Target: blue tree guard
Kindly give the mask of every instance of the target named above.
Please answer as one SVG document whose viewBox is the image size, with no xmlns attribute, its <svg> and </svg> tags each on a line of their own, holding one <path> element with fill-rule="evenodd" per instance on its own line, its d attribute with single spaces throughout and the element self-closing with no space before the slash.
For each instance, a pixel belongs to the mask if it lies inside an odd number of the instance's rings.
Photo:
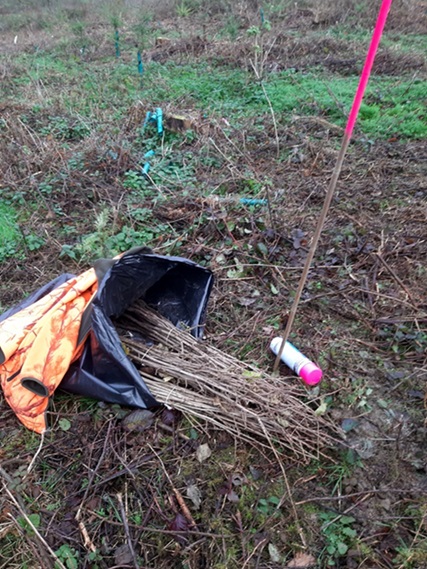
<svg viewBox="0 0 427 569">
<path fill-rule="evenodd" d="M 157 131 L 160 136 L 163 134 L 163 113 L 161 108 L 156 108 L 155 112 L 148 111 L 143 125 L 143 131 L 147 125 L 151 123 L 157 126 Z"/>
<path fill-rule="evenodd" d="M 144 158 L 146 161 L 142 167 L 141 171 L 143 176 L 148 179 L 148 174 L 150 169 L 150 165 L 149 158 L 150 158 L 155 155 L 155 154 L 154 150 L 150 150 L 144 154 Z"/>
<path fill-rule="evenodd" d="M 140 51 L 138 50 L 137 54 L 138 68 L 138 72 L 142 80 L 142 76 L 144 72 L 144 68 Z"/>
</svg>

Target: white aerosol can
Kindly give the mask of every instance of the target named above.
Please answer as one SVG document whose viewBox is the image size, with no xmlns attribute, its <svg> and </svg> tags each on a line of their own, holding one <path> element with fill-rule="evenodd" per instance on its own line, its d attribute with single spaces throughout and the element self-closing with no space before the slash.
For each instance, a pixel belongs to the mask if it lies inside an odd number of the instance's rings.
<svg viewBox="0 0 427 569">
<path fill-rule="evenodd" d="M 300 377 L 308 385 L 313 386 L 320 382 L 323 374 L 322 370 L 314 363 L 310 360 L 289 342 L 287 340 L 281 356 L 281 360 Z M 282 337 L 276 337 L 271 341 L 270 348 L 275 355 L 278 355 L 282 342 Z"/>
</svg>

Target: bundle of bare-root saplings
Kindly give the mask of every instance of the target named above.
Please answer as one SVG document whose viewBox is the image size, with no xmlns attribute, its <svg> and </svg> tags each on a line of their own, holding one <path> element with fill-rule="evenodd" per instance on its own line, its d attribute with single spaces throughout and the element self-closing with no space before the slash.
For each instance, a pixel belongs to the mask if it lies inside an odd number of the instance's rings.
<svg viewBox="0 0 427 569">
<path fill-rule="evenodd" d="M 303 387 L 287 382 L 281 377 L 269 374 L 254 366 L 244 363 L 203 341 L 195 339 L 188 331 L 179 329 L 140 300 L 132 306 L 119 320 L 119 328 L 126 331 L 121 334 L 121 339 L 128 355 L 138 369 L 147 386 L 158 401 L 209 423 L 249 443 L 257 443 L 269 447 L 274 445 L 276 452 L 285 453 L 291 452 L 303 460 L 318 456 L 326 446 L 332 443 L 333 435 L 330 424 L 324 419 L 316 415 L 311 405 L 306 402 L 307 394 Z"/>
</svg>

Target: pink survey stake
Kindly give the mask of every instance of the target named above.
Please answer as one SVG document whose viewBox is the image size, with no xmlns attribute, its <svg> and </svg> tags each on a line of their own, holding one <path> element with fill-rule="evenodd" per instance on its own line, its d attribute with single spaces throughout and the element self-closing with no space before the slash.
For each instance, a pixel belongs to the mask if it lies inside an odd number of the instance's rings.
<svg viewBox="0 0 427 569">
<path fill-rule="evenodd" d="M 373 34 L 358 86 L 348 119 L 345 131 L 346 136 L 350 139 L 353 131 L 360 108 L 366 87 L 368 82 L 375 57 L 381 38 L 382 34 L 392 2 L 392 0 L 383 0 Z"/>
</svg>

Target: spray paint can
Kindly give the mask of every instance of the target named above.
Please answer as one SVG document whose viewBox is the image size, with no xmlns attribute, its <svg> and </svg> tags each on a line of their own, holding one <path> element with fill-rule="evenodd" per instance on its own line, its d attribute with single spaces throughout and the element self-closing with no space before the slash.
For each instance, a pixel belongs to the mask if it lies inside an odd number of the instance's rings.
<svg viewBox="0 0 427 569">
<path fill-rule="evenodd" d="M 307 385 L 312 386 L 318 384 L 321 380 L 323 373 L 321 369 L 304 355 L 296 348 L 291 343 L 287 341 L 284 348 L 281 356 L 281 360 L 300 377 Z M 278 355 L 282 342 L 282 337 L 275 337 L 270 344 L 270 348 L 275 355 Z"/>
</svg>

